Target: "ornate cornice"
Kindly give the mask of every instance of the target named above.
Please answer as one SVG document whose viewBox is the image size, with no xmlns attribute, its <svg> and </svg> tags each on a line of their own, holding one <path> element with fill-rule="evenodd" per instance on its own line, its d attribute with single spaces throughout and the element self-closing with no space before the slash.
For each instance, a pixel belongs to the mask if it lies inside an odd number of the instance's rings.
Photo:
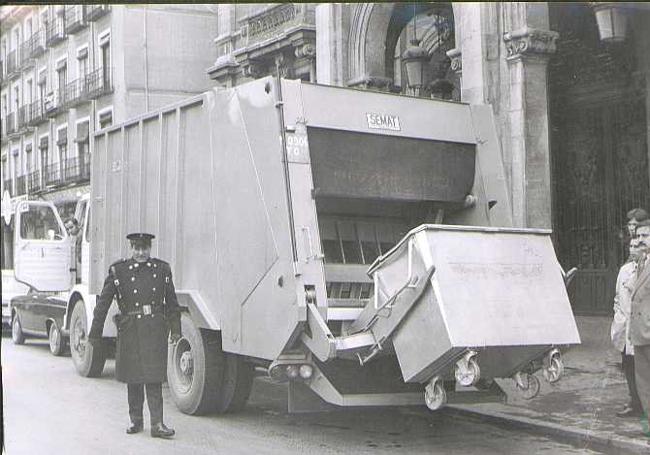
<svg viewBox="0 0 650 455">
<path fill-rule="evenodd" d="M 446 54 L 451 60 L 450 68 L 453 72 L 458 73 L 462 73 L 462 54 L 460 48 L 455 48 L 446 52 Z"/>
<path fill-rule="evenodd" d="M 505 33 L 503 38 L 506 45 L 508 60 L 513 60 L 531 56 L 545 58 L 556 52 L 556 41 L 559 36 L 557 32 L 524 27 L 523 29 Z"/>
</svg>

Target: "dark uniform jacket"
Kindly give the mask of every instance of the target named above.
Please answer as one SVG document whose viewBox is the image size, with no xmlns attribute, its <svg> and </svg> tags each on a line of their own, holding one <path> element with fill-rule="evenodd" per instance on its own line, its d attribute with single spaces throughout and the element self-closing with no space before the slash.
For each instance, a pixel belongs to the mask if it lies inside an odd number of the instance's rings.
<svg viewBox="0 0 650 455">
<path fill-rule="evenodd" d="M 95 340 L 101 338 L 107 313 L 115 296 L 120 311 L 115 320 L 117 327 L 116 366 L 116 377 L 118 381 L 129 383 L 151 383 L 164 382 L 166 378 L 168 339 L 169 332 L 180 335 L 180 309 L 178 304 L 169 263 L 151 257 L 148 261 L 139 263 L 133 259 L 123 259 L 111 265 L 101 293 L 97 298 L 93 321 L 88 338 Z"/>
</svg>

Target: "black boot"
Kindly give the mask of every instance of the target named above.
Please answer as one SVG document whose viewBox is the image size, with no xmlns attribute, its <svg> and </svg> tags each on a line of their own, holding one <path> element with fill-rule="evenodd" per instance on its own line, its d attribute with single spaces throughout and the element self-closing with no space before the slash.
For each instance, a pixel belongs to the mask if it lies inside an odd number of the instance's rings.
<svg viewBox="0 0 650 455">
<path fill-rule="evenodd" d="M 130 426 L 126 429 L 126 433 L 129 434 L 133 434 L 141 432 L 143 429 L 143 422 L 141 421 L 134 421 L 136 422 L 132 422 Z"/>
<path fill-rule="evenodd" d="M 151 436 L 155 438 L 160 438 L 167 439 L 171 438 L 175 435 L 175 431 L 165 426 L 164 423 L 160 423 L 156 424 L 153 424 L 151 428 Z"/>
</svg>

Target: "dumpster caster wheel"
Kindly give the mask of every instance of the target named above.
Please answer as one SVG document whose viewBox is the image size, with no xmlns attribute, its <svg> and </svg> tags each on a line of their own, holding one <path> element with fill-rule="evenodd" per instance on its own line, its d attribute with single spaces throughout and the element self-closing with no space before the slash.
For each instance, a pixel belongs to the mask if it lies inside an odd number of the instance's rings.
<svg viewBox="0 0 650 455">
<path fill-rule="evenodd" d="M 534 375 L 529 373 L 521 372 L 515 373 L 514 380 L 517 388 L 522 395 L 523 399 L 529 400 L 535 398 L 539 393 L 541 385 L 539 379 Z"/>
<path fill-rule="evenodd" d="M 549 353 L 545 360 L 545 364 L 542 370 L 544 378 L 551 384 L 557 382 L 561 377 L 563 373 L 563 363 L 561 358 L 560 353 L 557 349 L 555 349 Z"/>
<path fill-rule="evenodd" d="M 425 390 L 425 401 L 426 405 L 430 410 L 434 411 L 439 409 L 446 404 L 447 400 L 446 392 L 443 385 L 443 381 L 437 376 L 436 376 L 426 385 Z"/>
</svg>

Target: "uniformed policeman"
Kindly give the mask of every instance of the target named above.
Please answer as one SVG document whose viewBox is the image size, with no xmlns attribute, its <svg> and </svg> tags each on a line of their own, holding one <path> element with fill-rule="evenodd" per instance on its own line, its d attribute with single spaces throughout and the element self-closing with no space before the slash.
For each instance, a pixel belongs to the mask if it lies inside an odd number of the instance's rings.
<svg viewBox="0 0 650 455">
<path fill-rule="evenodd" d="M 107 313 L 115 296 L 120 312 L 115 318 L 117 329 L 116 364 L 116 379 L 127 384 L 129 412 L 131 424 L 126 431 L 128 435 L 143 431 L 143 408 L 145 387 L 150 415 L 152 437 L 171 438 L 176 432 L 165 426 L 163 420 L 162 382 L 166 381 L 167 355 L 167 341 L 174 345 L 181 337 L 180 309 L 178 304 L 169 263 L 150 257 L 152 234 L 142 233 L 133 233 L 126 236 L 131 241 L 132 259 L 123 259 L 111 265 L 101 293 L 98 297 L 88 341 L 95 346 L 99 346 Z"/>
</svg>

